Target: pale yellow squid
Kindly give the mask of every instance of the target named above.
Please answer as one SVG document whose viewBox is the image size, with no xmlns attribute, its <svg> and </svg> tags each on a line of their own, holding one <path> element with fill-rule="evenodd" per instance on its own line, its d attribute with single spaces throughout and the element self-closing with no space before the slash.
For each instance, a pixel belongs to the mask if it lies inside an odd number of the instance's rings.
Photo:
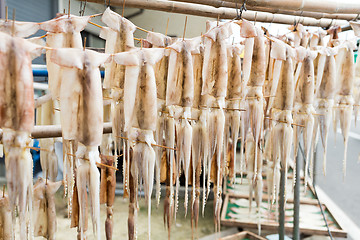
<svg viewBox="0 0 360 240">
<path fill-rule="evenodd" d="M 304 151 L 305 157 L 305 187 L 309 181 L 309 176 L 310 154 L 312 143 L 313 137 L 312 137 L 314 125 L 314 119 L 315 109 L 313 105 L 314 99 L 315 88 L 314 75 L 314 64 L 313 62 L 317 55 L 317 52 L 305 49 L 305 48 L 301 46 L 296 48 L 295 47 L 296 55 L 296 59 L 299 63 L 298 66 L 301 66 L 299 74 L 299 79 L 294 79 L 296 84 L 295 88 L 294 111 L 294 121 L 298 124 L 302 125 L 305 127 L 294 126 L 294 157 L 296 157 L 298 152 L 298 147 L 301 134 L 303 138 Z M 294 176 L 294 180 L 297 176 Z"/>
<path fill-rule="evenodd" d="M 114 143 L 115 155 L 120 155 L 121 151 L 123 154 L 123 171 L 125 191 L 124 196 L 127 196 L 129 191 L 128 185 L 129 177 L 129 155 L 130 147 L 126 139 L 122 139 L 127 136 L 124 130 L 124 104 L 123 100 L 124 94 L 125 66 L 117 64 L 114 60 L 105 64 L 105 73 L 103 83 L 103 87 L 106 89 L 110 89 L 111 107 L 112 136 Z M 102 27 L 100 33 L 100 38 L 106 40 L 105 47 L 105 53 L 114 54 L 127 51 L 134 48 L 134 32 L 136 27 L 132 22 L 113 11 L 109 8 L 107 8 L 102 15 L 101 21 L 107 25 L 107 27 Z M 117 165 L 117 159 L 114 164 Z"/>
<path fill-rule="evenodd" d="M 104 63 L 111 60 L 110 55 L 100 53 L 90 50 L 71 48 L 51 49 L 51 60 L 57 64 L 63 67 L 62 73 L 66 76 L 77 76 L 74 78 L 62 79 L 60 94 L 61 100 L 64 95 L 71 97 L 64 99 L 68 105 L 64 105 L 62 101 L 60 106 L 61 112 L 62 123 L 66 124 L 67 128 L 63 127 L 62 131 L 64 136 L 71 136 L 71 138 L 78 142 L 75 165 L 76 167 L 76 182 L 79 207 L 79 213 L 78 236 L 82 239 L 86 239 L 87 219 L 87 211 L 86 206 L 87 200 L 87 187 L 89 190 L 89 194 L 93 224 L 93 232 L 96 239 L 100 239 L 100 202 L 99 197 L 100 175 L 95 164 L 101 162 L 98 149 L 102 142 L 103 122 L 103 99 L 99 66 Z M 74 86 L 69 89 L 68 84 Z"/>
<path fill-rule="evenodd" d="M 169 55 L 164 55 L 160 61 L 156 64 L 155 69 L 155 74 L 157 90 L 157 101 L 158 109 L 157 128 L 155 132 L 155 141 L 161 145 L 165 145 L 164 137 L 165 131 L 165 127 L 167 119 L 166 106 L 166 89 L 168 73 L 169 59 Z M 153 32 L 148 32 L 146 41 L 150 43 L 152 48 L 163 48 L 167 47 L 172 44 L 173 40 L 172 38 L 159 33 Z M 155 174 L 156 186 L 156 194 L 157 206 L 160 202 L 161 187 L 160 179 L 161 173 L 161 162 L 164 150 L 163 148 L 155 148 L 156 155 Z M 173 191 L 172 186 L 170 183 L 171 192 L 170 196 L 173 196 Z M 170 199 L 171 203 L 173 202 L 173 199 Z"/>
<path fill-rule="evenodd" d="M 226 39 L 229 38 L 232 32 L 231 26 L 231 22 L 225 23 L 207 22 L 207 27 L 208 31 L 204 34 L 204 59 L 202 73 L 203 84 L 201 94 L 204 99 L 203 105 L 207 108 L 209 113 L 208 117 L 209 145 L 208 180 L 208 186 L 207 194 L 209 194 L 210 180 L 214 181 L 214 196 L 215 200 L 214 209 L 215 230 L 220 230 L 220 211 L 222 203 L 222 191 L 221 187 L 225 169 L 226 162 L 223 154 L 224 148 L 225 114 L 224 115 L 225 100 L 227 89 L 228 74 L 227 69 L 227 56 Z M 206 109 L 202 114 L 206 115 Z M 210 179 L 212 175 L 214 177 Z"/>
<path fill-rule="evenodd" d="M 137 189 L 138 184 L 143 182 L 144 186 L 145 197 L 148 207 L 148 239 L 150 239 L 151 233 L 151 196 L 153 188 L 153 181 L 156 155 L 152 145 L 155 144 L 154 133 L 156 131 L 157 119 L 157 103 L 156 82 L 154 70 L 156 63 L 160 61 L 164 54 L 164 49 L 158 48 L 143 48 L 139 49 L 134 49 L 128 52 L 118 53 L 113 56 L 116 63 L 121 65 L 126 66 L 124 88 L 124 117 L 125 121 L 124 130 L 129 138 L 132 155 L 130 160 L 131 166 L 129 178 L 135 187 L 132 189 Z M 128 222 L 129 232 L 129 239 L 136 239 L 136 223 L 137 209 L 133 201 L 130 201 Z M 130 192 L 130 200 L 137 200 L 136 196 L 137 192 Z"/>
<path fill-rule="evenodd" d="M 0 77 L 0 126 L 3 130 L 3 141 L 5 157 L 6 177 L 8 189 L 9 204 L 12 212 L 12 231 L 13 233 L 16 221 L 15 209 L 17 206 L 20 226 L 20 239 L 32 238 L 32 233 L 33 229 L 32 222 L 28 220 L 32 218 L 32 193 L 33 189 L 32 178 L 33 161 L 28 146 L 31 143 L 30 134 L 34 126 L 34 98 L 33 79 L 31 62 L 33 58 L 41 54 L 42 46 L 37 45 L 18 37 L 14 37 L 0 31 L 0 38 L 2 39 L 0 43 L 0 68 L 2 73 Z"/>
<path fill-rule="evenodd" d="M 273 166 L 273 187 L 271 190 L 272 205 L 273 204 L 278 202 L 278 198 L 280 186 L 280 168 L 285 168 L 285 179 L 287 179 L 287 174 L 288 162 L 290 158 L 291 149 L 293 138 L 293 130 L 291 125 L 293 121 L 292 117 L 292 113 L 294 98 L 294 91 L 295 87 L 293 65 L 294 52 L 291 47 L 284 43 L 286 47 L 283 51 L 286 51 L 286 60 L 283 62 L 280 75 L 278 86 L 275 96 L 274 104 L 271 112 L 271 116 L 274 126 L 272 127 L 270 139 L 272 144 L 270 157 L 272 158 Z"/>
</svg>

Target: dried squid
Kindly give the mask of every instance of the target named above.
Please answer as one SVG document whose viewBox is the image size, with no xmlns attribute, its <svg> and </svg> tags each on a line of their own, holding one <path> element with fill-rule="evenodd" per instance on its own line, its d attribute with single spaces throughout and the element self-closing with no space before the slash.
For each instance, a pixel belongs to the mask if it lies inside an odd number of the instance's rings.
<svg viewBox="0 0 360 240">
<path fill-rule="evenodd" d="M 145 197 L 148 204 L 148 237 L 150 240 L 151 232 L 150 216 L 151 214 L 151 197 L 153 186 L 153 182 L 155 162 L 155 152 L 152 146 L 155 142 L 154 137 L 154 133 L 157 123 L 157 105 L 156 82 L 154 70 L 155 64 L 163 58 L 164 50 L 155 48 L 134 49 L 128 52 L 120 53 L 114 55 L 114 59 L 118 64 L 126 66 L 124 88 L 124 95 L 125 131 L 127 132 L 132 150 L 132 154 L 130 178 L 134 183 L 134 193 L 130 188 L 130 196 L 136 194 L 137 183 L 143 181 L 144 185 Z M 137 202 L 130 201 L 129 206 L 129 215 L 128 219 L 129 235 L 129 239 L 136 239 L 136 233 Z"/>
<path fill-rule="evenodd" d="M 238 44 L 232 44 L 227 46 L 228 66 L 228 78 L 226 107 L 230 109 L 226 112 L 225 137 L 225 147 L 231 145 L 232 147 L 230 152 L 231 154 L 227 160 L 228 170 L 229 179 L 233 182 L 235 179 L 236 171 L 237 167 L 236 154 L 237 143 L 239 134 L 240 126 L 241 115 L 240 108 L 241 92 L 242 88 L 241 69 L 241 60 L 240 55 L 243 50 L 243 46 Z M 230 137 L 232 142 L 228 143 L 228 142 Z M 228 151 L 223 151 L 226 153 Z"/>
<path fill-rule="evenodd" d="M 351 117 L 352 117 L 354 101 L 353 92 L 355 81 L 355 75 L 354 77 L 355 69 L 353 51 L 355 48 L 354 42 L 346 41 L 339 46 L 339 52 L 336 58 L 337 70 L 337 91 L 335 99 L 337 109 L 336 110 L 336 114 L 339 118 L 340 122 L 340 127 L 342 132 L 344 143 L 343 174 L 345 178 L 346 172 L 347 146 L 348 141 L 348 137 L 351 124 Z"/>
<path fill-rule="evenodd" d="M 34 220 L 36 223 L 34 227 L 34 236 L 41 236 L 51 240 L 55 239 L 55 235 L 57 226 L 56 216 L 55 199 L 55 194 L 62 184 L 61 180 L 58 182 L 54 182 L 40 178 L 39 178 L 34 186 Z"/>
<path fill-rule="evenodd" d="M 181 170 L 181 166 L 185 177 L 185 200 L 184 204 L 185 210 L 185 215 L 187 214 L 188 198 L 188 188 L 191 153 L 193 129 L 189 122 L 191 115 L 191 108 L 193 104 L 194 94 L 194 84 L 193 63 L 191 54 L 199 44 L 200 38 L 196 38 L 187 40 L 189 39 L 180 40 L 180 39 L 168 47 L 170 49 L 168 69 L 168 76 L 166 90 L 166 105 L 169 112 L 169 117 L 175 119 L 176 139 L 177 139 L 176 144 L 176 165 L 177 170 L 176 181 L 176 190 L 175 219 L 176 217 L 178 195 L 179 181 Z M 170 142 L 174 141 L 171 138 Z"/>
<path fill-rule="evenodd" d="M 34 98 L 33 79 L 31 63 L 32 59 L 40 54 L 42 47 L 21 38 L 16 37 L 12 37 L 4 33 L 0 33 L 1 42 L 0 43 L 0 66 L 1 70 L 0 83 L 0 107 L 0 126 L 3 130 L 3 140 L 5 157 L 6 175 L 10 207 L 13 213 L 12 218 L 14 228 L 15 222 L 15 214 L 14 210 L 17 205 L 20 222 L 20 239 L 26 239 L 27 233 L 31 235 L 32 229 L 31 221 L 28 223 L 26 219 L 31 219 L 32 215 L 32 158 L 29 150 L 27 147 L 30 142 L 30 134 L 34 125 Z"/>
<path fill-rule="evenodd" d="M 326 47 L 318 47 L 319 57 L 319 62 L 324 62 L 324 66 L 327 68 L 322 69 L 323 73 L 320 74 L 320 69 L 318 69 L 318 75 L 317 80 L 320 84 L 318 89 L 316 92 L 316 99 L 315 104 L 317 116 L 316 115 L 313 136 L 313 150 L 318 139 L 318 131 L 320 132 L 321 140 L 324 151 L 323 156 L 323 169 L 324 175 L 326 172 L 326 164 L 327 146 L 328 132 L 329 130 L 333 112 L 334 100 L 336 88 L 335 86 L 336 82 L 336 67 L 335 56 L 337 52 L 334 48 Z"/>
<path fill-rule="evenodd" d="M 241 25 L 240 35 L 249 38 L 253 38 L 254 40 L 252 52 L 251 70 L 247 84 L 247 92 L 246 99 L 248 106 L 247 118 L 248 118 L 250 128 L 255 142 L 254 153 L 254 176 L 251 184 L 254 189 L 255 193 L 256 202 L 260 204 L 261 200 L 262 184 L 262 160 L 259 145 L 262 138 L 264 111 L 264 105 L 263 86 L 265 81 L 266 67 L 266 57 L 265 38 L 262 30 L 249 23 L 242 21 L 240 27 Z M 247 55 L 246 51 L 250 51 L 245 44 L 245 57 Z M 244 76 L 247 73 L 244 65 Z M 253 34 L 250 35 L 246 34 L 249 32 Z M 260 160 L 261 164 L 258 164 Z M 260 224 L 259 226 L 259 232 L 260 230 Z"/>
<path fill-rule="evenodd" d="M 202 43 L 198 48 L 199 52 L 192 55 L 193 62 L 194 84 L 194 96 L 192 108 L 192 118 L 197 120 L 191 122 L 193 130 L 193 137 L 191 153 L 192 153 L 192 158 L 191 162 L 192 168 L 192 190 L 191 213 L 191 224 L 194 237 L 194 228 L 196 233 L 197 232 L 200 207 L 200 182 L 201 168 L 203 165 L 203 209 L 204 211 L 206 196 L 206 173 L 206 168 L 208 153 L 208 142 L 207 131 L 204 119 L 202 119 L 202 115 L 201 102 L 202 98 L 201 94 L 202 80 L 202 75 L 203 55 L 204 51 Z"/>
<path fill-rule="evenodd" d="M 291 148 L 293 137 L 293 130 L 291 126 L 293 120 L 292 117 L 292 113 L 294 98 L 294 93 L 295 85 L 293 73 L 293 63 L 292 61 L 294 56 L 293 49 L 286 44 L 286 59 L 282 64 L 278 87 L 275 96 L 274 104 L 271 113 L 271 117 L 274 122 L 271 132 L 270 140 L 272 144 L 271 151 L 271 156 L 273 164 L 273 187 L 270 191 L 272 196 L 272 203 L 277 202 L 279 193 L 280 173 L 280 169 L 283 168 L 285 173 L 285 179 L 287 179 L 286 175 L 288 163 L 290 156 Z"/>
<path fill-rule="evenodd" d="M 122 137 L 126 137 L 124 131 L 124 107 L 123 103 L 125 74 L 125 66 L 118 64 L 114 61 L 105 64 L 105 73 L 103 85 L 104 89 L 111 89 L 111 107 L 113 128 L 112 131 L 112 135 L 115 145 L 116 155 L 119 155 L 122 150 L 124 155 L 123 160 L 123 168 L 124 184 L 126 192 L 128 192 L 129 162 L 129 146 L 126 140 L 119 138 Z M 134 48 L 133 34 L 135 30 L 135 25 L 131 22 L 109 8 L 107 8 L 103 14 L 101 20 L 109 27 L 102 27 L 100 34 L 100 38 L 106 39 L 105 49 L 105 53 L 111 54 L 124 52 Z"/>
<path fill-rule="evenodd" d="M 74 184 L 74 157 L 76 150 L 75 134 L 68 134 L 72 124 L 76 125 L 78 123 L 71 121 L 64 121 L 64 115 L 71 114 L 71 112 L 76 111 L 76 106 L 71 105 L 68 101 L 73 101 L 72 91 L 67 91 L 71 89 L 76 92 L 78 80 L 74 80 L 74 85 L 72 85 L 72 78 L 76 79 L 78 78 L 75 74 L 70 74 L 68 69 L 63 70 L 63 67 L 55 63 L 51 58 L 51 50 L 46 50 L 46 61 L 48 72 L 48 82 L 54 105 L 58 105 L 57 101 L 60 100 L 60 109 L 62 110 L 60 116 L 62 128 L 64 128 L 63 135 L 63 153 L 64 169 L 63 173 L 64 177 L 64 192 L 68 197 L 68 215 L 71 216 L 71 211 L 72 203 L 71 203 Z M 84 29 L 90 19 L 90 16 L 85 16 L 63 15 L 42 23 L 41 22 L 40 29 L 46 31 L 46 43 L 47 47 L 56 48 L 82 48 L 83 44 L 80 32 Z M 47 145 L 52 145 L 48 143 Z"/>
<path fill-rule="evenodd" d="M 90 19 L 90 16 L 83 16 L 83 17 L 71 15 L 65 15 L 58 17 L 40 24 L 40 29 L 47 32 L 46 37 L 46 46 L 53 48 L 82 48 L 83 46 L 82 40 L 80 32 L 84 29 Z M 47 50 L 46 58 L 48 73 L 49 71 L 49 88 L 54 100 L 60 97 L 60 91 L 61 79 L 65 77 L 63 77 L 61 71 L 61 67 L 52 61 L 50 55 L 50 50 Z"/>
<path fill-rule="evenodd" d="M 166 88 L 168 72 L 169 56 L 164 55 L 160 61 L 156 64 L 155 69 L 155 74 L 157 90 L 157 100 L 158 112 L 157 125 L 155 133 L 155 141 L 159 144 L 163 145 L 165 141 L 164 140 L 165 128 L 166 122 L 168 118 L 166 112 Z M 160 48 L 164 48 L 169 46 L 173 42 L 172 38 L 159 33 L 149 32 L 147 36 L 147 40 L 151 45 L 151 47 Z M 160 190 L 161 165 L 167 163 L 161 163 L 162 157 L 165 150 L 161 148 L 155 149 L 156 155 L 156 165 L 155 163 L 156 174 L 155 178 L 156 182 L 156 195 L 157 205 L 160 201 L 160 197 L 161 189 Z M 170 176 L 172 176 L 172 161 L 169 154 L 174 155 L 174 150 L 169 149 L 165 151 L 167 151 L 169 163 Z M 171 204 L 168 206 L 172 206 L 173 199 L 173 190 L 172 183 L 170 183 L 170 188 Z"/>
<path fill-rule="evenodd" d="M 31 22 L 26 22 L 7 20 L 0 19 L 0 32 L 6 33 L 10 35 L 23 38 L 28 37 L 34 34 L 40 29 L 40 25 L 39 23 Z"/>
<path fill-rule="evenodd" d="M 61 49 L 51 50 L 51 60 L 63 67 L 63 75 L 70 77 L 68 78 L 63 78 L 61 84 L 60 96 L 61 102 L 61 110 L 62 124 L 66 123 L 67 128 L 62 127 L 63 136 L 72 137 L 69 139 L 75 139 L 79 144 L 76 154 L 76 182 L 79 207 L 79 224 L 78 228 L 81 240 L 85 238 L 86 224 L 87 224 L 86 211 L 87 188 L 88 186 L 90 199 L 93 224 L 93 231 L 96 239 L 100 239 L 100 208 L 99 195 L 100 175 L 95 163 L 100 163 L 98 148 L 101 144 L 102 139 L 103 119 L 103 101 L 99 65 L 109 60 L 109 55 L 99 53 L 89 50 L 63 48 Z M 68 104 L 64 107 L 63 99 Z M 73 85 L 70 88 L 68 84 Z M 62 99 L 63 94 L 66 96 Z"/>
<path fill-rule="evenodd" d="M 202 77 L 203 81 L 202 86 L 202 97 L 204 97 L 204 106 L 211 109 L 208 119 L 209 143 L 208 181 L 208 187 L 209 189 L 211 175 L 213 176 L 211 180 L 214 182 L 214 211 L 215 229 L 220 231 L 220 211 L 222 203 L 222 190 L 221 188 L 223 175 L 225 170 L 225 158 L 223 157 L 224 145 L 225 117 L 224 111 L 225 103 L 225 99 L 227 92 L 227 88 L 228 74 L 227 69 L 228 65 L 227 60 L 227 50 L 226 39 L 228 39 L 232 33 L 231 23 L 225 23 L 212 26 L 210 22 L 207 22 L 209 30 L 204 35 L 204 57 L 202 73 Z"/>
<path fill-rule="evenodd" d="M 298 66 L 301 66 L 300 72 L 299 79 L 295 79 L 296 84 L 295 88 L 294 111 L 294 121 L 298 124 L 302 125 L 305 127 L 294 126 L 294 154 L 296 157 L 298 150 L 297 152 L 300 135 L 304 136 L 303 137 L 304 150 L 305 160 L 305 185 L 307 184 L 309 179 L 308 170 L 310 161 L 309 159 L 311 147 L 313 130 L 314 124 L 314 116 L 315 110 L 313 105 L 314 99 L 314 66 L 313 62 L 317 55 L 317 52 L 306 49 L 302 47 L 295 48 L 296 53 L 296 58 L 299 63 Z"/>
</svg>

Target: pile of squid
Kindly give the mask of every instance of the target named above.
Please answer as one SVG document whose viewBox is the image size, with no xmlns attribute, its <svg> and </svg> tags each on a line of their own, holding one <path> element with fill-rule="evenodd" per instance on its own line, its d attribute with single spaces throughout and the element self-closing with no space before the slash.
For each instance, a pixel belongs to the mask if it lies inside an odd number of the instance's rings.
<svg viewBox="0 0 360 240">
<path fill-rule="evenodd" d="M 148 238 L 151 238 L 151 199 L 154 194 L 157 207 L 163 197 L 164 221 L 170 239 L 171 227 L 176 220 L 179 207 L 183 201 L 186 216 L 190 206 L 193 235 L 197 230 L 200 212 L 204 215 L 206 203 L 212 191 L 214 198 L 214 222 L 216 231 L 220 231 L 220 213 L 225 183 L 234 182 L 237 175 L 246 176 L 250 183 L 249 193 L 250 207 L 255 199 L 260 230 L 260 207 L 263 200 L 263 190 L 267 187 L 270 205 L 276 207 L 279 195 L 280 169 L 285 169 L 285 175 L 295 161 L 299 146 L 303 145 L 305 162 L 305 184 L 311 184 L 313 153 L 320 138 L 324 151 L 323 167 L 325 174 L 327 141 L 331 121 L 335 130 L 339 122 L 345 145 L 343 166 L 345 176 L 348 138 L 353 113 L 357 117 L 360 101 L 360 60 L 354 63 L 355 43 L 349 40 L 339 41 L 339 27 L 309 32 L 299 23 L 291 26 L 289 34 L 276 36 L 244 19 L 225 22 L 219 21 L 207 22 L 205 34 L 194 38 L 177 38 L 150 31 L 136 48 L 134 41 L 135 25 L 109 8 L 101 15 L 101 21 L 107 26 L 101 27 L 100 37 L 105 40 L 105 53 L 86 49 L 80 35 L 93 16 L 58 15 L 55 19 L 40 23 L 0 21 L 0 103 L 0 121 L 5 158 L 8 190 L 0 200 L 0 239 L 13 239 L 17 207 L 21 239 L 30 239 L 36 235 L 55 240 L 56 226 L 55 192 L 63 185 L 72 227 L 77 229 L 78 239 L 87 239 L 89 203 L 95 239 L 101 239 L 100 204 L 106 204 L 105 239 L 112 239 L 114 226 L 113 215 L 117 168 L 122 168 L 124 197 L 129 198 L 128 239 L 137 239 L 137 222 L 139 207 L 139 190 L 143 188 L 148 209 Z M 62 125 L 62 138 L 40 139 L 41 163 L 44 175 L 33 185 L 31 149 L 31 134 L 35 121 L 36 106 L 36 125 Z M 45 52 L 48 72 L 49 94 L 45 101 L 35 105 L 31 60 Z M 57 181 L 58 163 L 55 143 L 63 143 L 63 181 Z M 112 134 L 103 134 L 103 122 L 112 122 Z M 45 39 L 28 37 L 40 29 L 46 31 Z M 185 198 L 180 200 L 181 176 L 185 179 Z M 360 23 L 350 22 L 356 35 L 360 38 Z M 105 77 L 101 79 L 100 68 L 105 68 Z M 165 189 L 165 195 L 161 196 L 161 183 Z M 262 177 L 266 175 L 266 187 Z M 117 165 L 121 158 L 122 166 Z"/>
</svg>

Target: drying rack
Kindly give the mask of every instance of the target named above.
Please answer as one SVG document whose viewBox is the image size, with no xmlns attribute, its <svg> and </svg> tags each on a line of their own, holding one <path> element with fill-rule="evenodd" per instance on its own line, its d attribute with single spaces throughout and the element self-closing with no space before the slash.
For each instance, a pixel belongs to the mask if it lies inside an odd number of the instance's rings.
<svg viewBox="0 0 360 240">
<path fill-rule="evenodd" d="M 242 18 L 253 21 L 272 23 L 286 24 L 290 25 L 300 23 L 305 26 L 313 26 L 327 28 L 336 25 L 340 26 L 343 30 L 350 30 L 348 21 L 352 20 L 355 21 L 360 19 L 360 1 L 342 0 L 343 1 L 327 0 L 319 0 L 315 1 L 309 0 L 274 0 L 270 1 L 266 0 L 171 0 L 125 0 L 105 0 L 105 4 L 113 6 L 121 6 L 162 11 L 167 12 L 223 19 L 238 19 Z M 294 194 L 294 211 L 293 240 L 300 240 L 299 221 L 300 193 L 300 179 L 296 183 Z M 49 138 L 61 136 L 61 126 L 35 126 L 31 136 L 34 138 Z M 280 208 L 279 234 L 280 239 L 284 239 L 285 231 L 284 212 Z M 104 133 L 111 133 L 111 123 L 104 123 Z M 104 4 L 104 0 L 79 0 L 82 1 Z M 280 207 L 284 202 L 283 194 L 280 194 Z M 284 180 L 282 177 L 281 182 L 281 189 L 284 190 Z M 46 75 L 46 72 L 38 71 L 38 74 Z"/>
</svg>

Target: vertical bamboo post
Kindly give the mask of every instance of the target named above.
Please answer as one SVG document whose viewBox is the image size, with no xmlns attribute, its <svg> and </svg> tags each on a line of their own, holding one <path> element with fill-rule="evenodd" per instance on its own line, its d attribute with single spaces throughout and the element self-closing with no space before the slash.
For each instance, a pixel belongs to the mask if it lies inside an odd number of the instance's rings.
<svg viewBox="0 0 360 240">
<path fill-rule="evenodd" d="M 295 181 L 294 194 L 294 212 L 293 219 L 294 217 L 293 226 L 293 240 L 300 240 L 300 231 L 299 226 L 300 220 L 299 222 L 300 212 L 300 187 L 301 183 L 300 170 L 300 153 L 299 148 L 296 157 L 296 169 L 295 173 L 294 173 L 296 177 Z"/>
<path fill-rule="evenodd" d="M 122 11 L 122 17 L 124 17 L 125 4 L 125 0 L 123 0 Z"/>
<path fill-rule="evenodd" d="M 167 37 L 169 23 L 169 18 L 168 16 L 167 22 L 165 34 Z"/>
<path fill-rule="evenodd" d="M 312 178 L 313 186 L 317 185 L 316 184 L 316 177 L 317 173 L 316 175 L 317 169 L 316 171 L 317 161 L 318 161 L 317 158 L 318 152 L 317 154 L 318 144 L 316 144 L 314 148 L 314 152 L 313 155 L 314 153 L 313 162 L 313 166 L 312 173 L 313 171 L 313 176 L 311 176 Z"/>
<path fill-rule="evenodd" d="M 187 21 L 187 17 L 186 15 L 184 28 L 183 37 L 183 42 L 184 40 L 186 31 Z"/>
<path fill-rule="evenodd" d="M 285 185 L 286 181 L 285 176 L 285 172 L 286 170 L 284 164 L 280 164 L 282 165 L 281 168 L 280 173 L 281 171 L 280 186 L 279 207 L 279 230 L 278 228 L 279 234 L 279 240 L 284 240 L 285 238 Z"/>
<path fill-rule="evenodd" d="M 69 0 L 68 3 L 68 18 L 70 18 L 70 8 L 71 2 L 70 1 L 72 0 Z"/>
</svg>

